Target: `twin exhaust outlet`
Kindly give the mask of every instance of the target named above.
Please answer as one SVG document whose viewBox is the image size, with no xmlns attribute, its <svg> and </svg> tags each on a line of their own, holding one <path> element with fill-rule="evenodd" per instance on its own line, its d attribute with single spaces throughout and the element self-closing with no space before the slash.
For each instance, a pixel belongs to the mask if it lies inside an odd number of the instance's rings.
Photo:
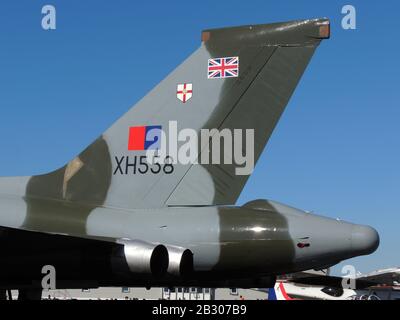
<svg viewBox="0 0 400 320">
<path fill-rule="evenodd" d="M 112 260 L 114 261 L 113 265 L 117 265 L 119 270 L 121 269 L 121 265 L 127 266 L 130 273 L 137 274 L 148 274 L 157 277 L 162 277 L 168 275 L 176 277 L 183 277 L 189 274 L 193 271 L 193 253 L 189 250 L 181 247 L 175 246 L 156 244 L 146 242 L 137 240 L 118 240 L 119 247 L 113 254 Z"/>
</svg>

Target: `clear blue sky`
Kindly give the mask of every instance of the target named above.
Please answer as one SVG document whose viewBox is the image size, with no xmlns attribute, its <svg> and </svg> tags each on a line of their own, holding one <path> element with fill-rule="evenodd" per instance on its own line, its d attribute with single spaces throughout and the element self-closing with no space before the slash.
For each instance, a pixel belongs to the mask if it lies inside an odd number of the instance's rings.
<svg viewBox="0 0 400 320">
<path fill-rule="evenodd" d="M 400 265 L 399 243 L 400 221 L 400 165 L 399 55 L 400 5 L 398 1 L 251 1 L 147 1 L 42 1 L 2 0 L 0 4 L 0 150 L 0 176 L 27 175 L 42 173 L 59 167 L 82 150 L 199 46 L 201 30 L 207 28 L 272 22 L 315 17 L 330 17 L 332 24 L 332 38 L 321 45 L 308 69 L 240 199 L 239 204 L 257 198 L 272 199 L 329 216 L 374 226 L 381 234 L 381 246 L 374 255 L 350 261 L 362 272 L 386 266 Z M 57 10 L 57 30 L 48 32 L 41 30 L 41 7 L 46 4 L 55 5 Z M 341 30 L 341 7 L 350 3 L 357 8 L 357 30 Z"/>
</svg>

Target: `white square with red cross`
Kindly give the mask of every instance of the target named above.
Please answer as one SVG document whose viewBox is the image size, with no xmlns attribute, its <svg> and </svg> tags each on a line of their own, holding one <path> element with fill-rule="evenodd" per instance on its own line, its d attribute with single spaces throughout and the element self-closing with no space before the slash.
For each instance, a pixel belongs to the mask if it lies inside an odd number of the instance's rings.
<svg viewBox="0 0 400 320">
<path fill-rule="evenodd" d="M 177 97 L 181 102 L 185 103 L 192 98 L 193 94 L 193 85 L 190 83 L 186 83 L 182 84 L 178 84 L 177 89 Z"/>
</svg>

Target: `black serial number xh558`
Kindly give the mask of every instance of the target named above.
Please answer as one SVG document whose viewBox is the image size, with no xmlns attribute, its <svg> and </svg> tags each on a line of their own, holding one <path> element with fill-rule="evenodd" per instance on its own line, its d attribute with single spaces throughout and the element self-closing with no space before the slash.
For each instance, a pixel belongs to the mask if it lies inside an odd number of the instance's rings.
<svg viewBox="0 0 400 320">
<path fill-rule="evenodd" d="M 173 173 L 174 169 L 173 161 L 171 157 L 167 156 L 164 161 L 158 163 L 156 158 L 154 162 L 149 163 L 148 158 L 145 154 L 144 156 L 137 156 L 129 157 L 131 156 L 114 157 L 116 166 L 113 175 L 128 175 L 145 174 L 149 173 L 154 174 L 166 174 L 168 175 Z"/>
<path fill-rule="evenodd" d="M 375 252 L 379 243 L 379 236 L 373 228 L 314 215 L 273 201 L 256 200 L 239 207 L 235 204 L 249 176 L 235 174 L 235 164 L 198 164 L 150 165 L 146 163 L 142 153 L 129 149 L 152 139 L 148 135 L 161 126 L 166 128 L 169 121 L 177 121 L 179 128 L 231 130 L 254 129 L 254 158 L 258 160 L 294 90 L 316 49 L 323 39 L 329 38 L 329 20 L 315 19 L 265 25 L 244 26 L 203 31 L 201 45 L 193 54 L 86 149 L 62 168 L 43 176 L 0 178 L 0 240 L 3 260 L 0 266 L 0 289 L 19 289 L 21 298 L 39 298 L 41 292 L 42 266 L 53 265 L 57 272 L 57 288 L 92 288 L 102 286 L 149 287 L 153 286 L 240 287 L 272 287 L 277 275 L 311 269 L 325 268 L 346 259 Z M 143 134 L 141 140 L 130 141 L 130 128 L 138 128 L 135 134 Z"/>
</svg>

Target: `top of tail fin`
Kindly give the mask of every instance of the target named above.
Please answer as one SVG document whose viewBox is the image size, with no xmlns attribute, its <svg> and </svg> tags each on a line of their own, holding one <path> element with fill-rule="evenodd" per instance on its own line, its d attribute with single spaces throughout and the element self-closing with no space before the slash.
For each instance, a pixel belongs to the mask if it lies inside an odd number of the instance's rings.
<svg viewBox="0 0 400 320">
<path fill-rule="evenodd" d="M 326 18 L 273 24 L 209 30 L 202 32 L 202 44 L 194 53 L 113 125 L 96 141 L 63 168 L 51 173 L 30 178 L 27 187 L 27 197 L 59 199 L 67 201 L 76 201 L 96 206 L 109 206 L 129 208 L 144 208 L 169 206 L 234 204 L 245 184 L 252 170 L 243 175 L 237 174 L 237 169 L 244 165 L 237 163 L 233 153 L 219 164 L 191 163 L 168 163 L 177 161 L 182 151 L 179 147 L 186 143 L 194 132 L 199 134 L 195 139 L 198 143 L 199 159 L 211 149 L 213 154 L 218 131 L 227 133 L 242 129 L 244 139 L 246 130 L 254 129 L 254 154 L 252 162 L 256 163 L 308 63 L 321 40 L 329 37 L 329 22 Z M 164 154 L 165 163 L 148 163 L 147 150 L 158 150 L 166 138 L 173 154 Z M 207 139 L 198 139 L 202 129 L 219 129 L 211 132 Z M 222 140 L 230 142 L 230 138 L 224 136 L 215 150 L 222 150 Z M 189 134 L 180 135 L 181 129 L 192 129 Z M 242 151 L 247 150 L 242 143 L 238 154 L 243 156 Z"/>
</svg>

